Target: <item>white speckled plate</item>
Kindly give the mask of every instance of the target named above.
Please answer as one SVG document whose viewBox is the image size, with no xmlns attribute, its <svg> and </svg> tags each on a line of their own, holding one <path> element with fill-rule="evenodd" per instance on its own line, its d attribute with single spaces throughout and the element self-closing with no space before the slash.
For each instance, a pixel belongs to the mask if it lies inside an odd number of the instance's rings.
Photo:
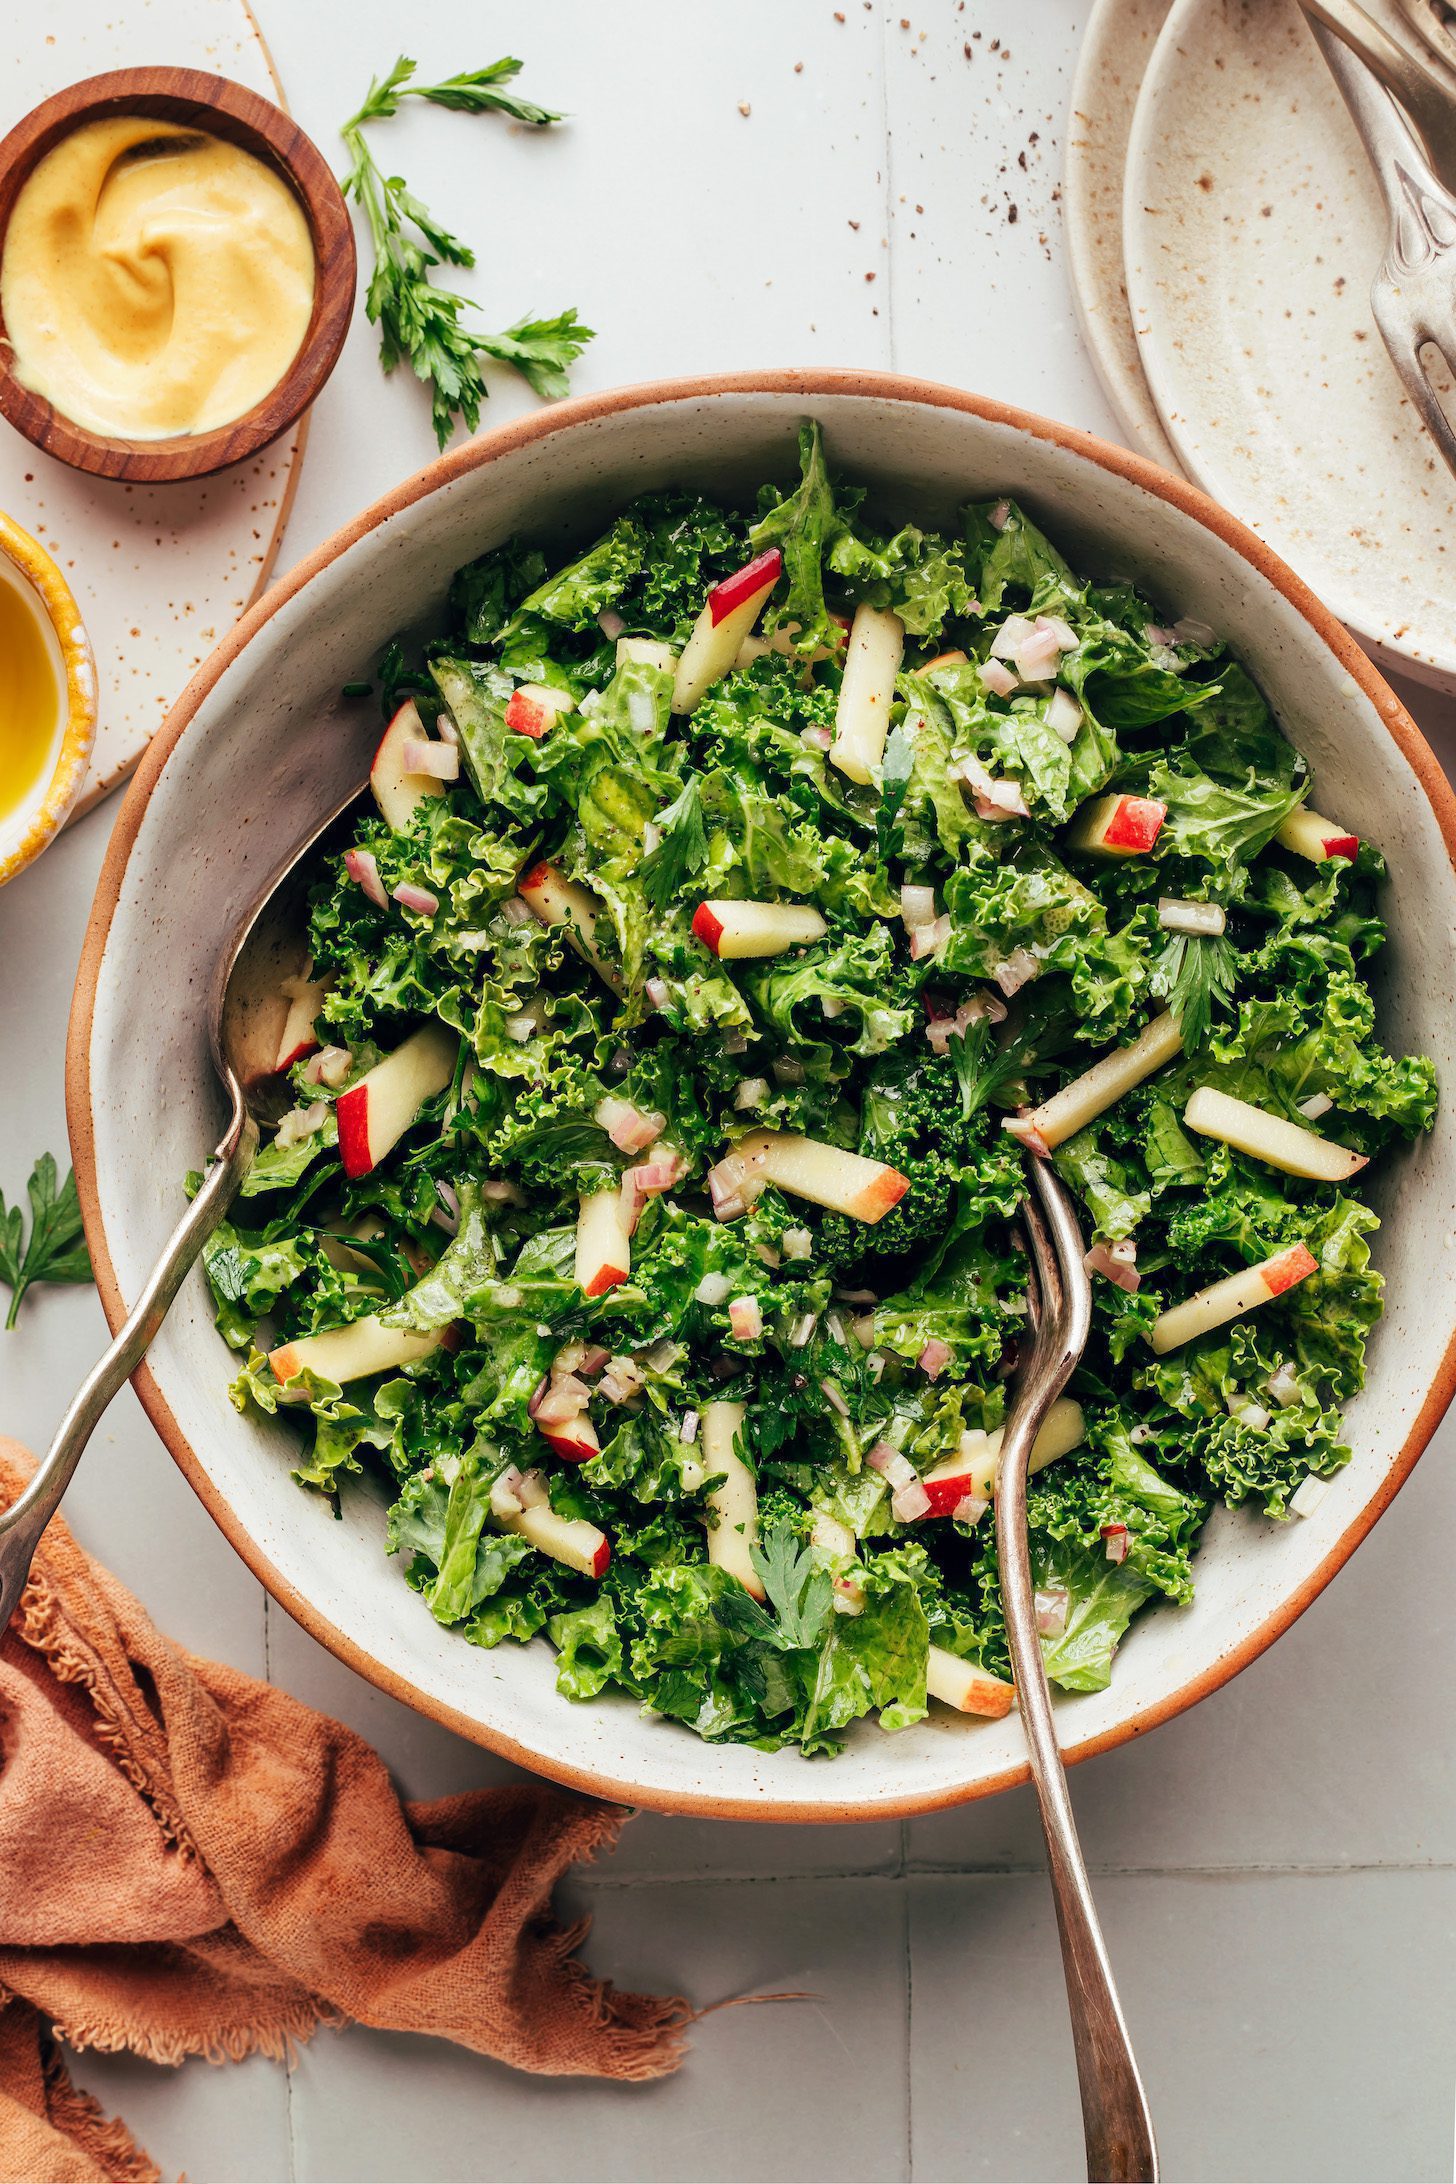
<svg viewBox="0 0 1456 2184">
<path fill-rule="evenodd" d="M 1129 442 L 1152 459 L 1175 471 L 1180 467 L 1148 388 L 1132 325 L 1124 276 L 1123 199 L 1127 144 L 1142 80 L 1172 0 L 1097 0 L 1082 42 L 1072 91 L 1063 180 L 1064 222 L 1078 322 L 1104 389 Z"/>
<path fill-rule="evenodd" d="M 292 496 L 306 432 L 306 419 L 253 461 L 202 481 L 146 487 L 87 477 L 45 455 L 0 422 L 0 507 L 43 543 L 61 568 L 81 610 L 95 655 L 98 680 L 98 724 L 88 775 L 71 816 L 84 812 L 127 777 L 182 687 L 267 583 Z M 18 8 L 5 38 L 6 94 L 0 112 L 1 134 L 43 99 L 73 82 L 109 69 L 165 62 L 224 75 L 281 104 L 282 91 L 247 0 L 65 0 L 65 6 Z"/>
<path fill-rule="evenodd" d="M 1456 686 L 1456 484 L 1408 403 L 1371 318 L 1367 290 L 1384 248 L 1387 221 L 1377 185 L 1348 115 L 1293 0 L 1175 0 L 1144 75 L 1128 146 L 1123 218 L 1127 291 L 1145 375 L 1164 427 L 1187 474 L 1251 525 L 1388 664 L 1448 690 Z"/>
</svg>

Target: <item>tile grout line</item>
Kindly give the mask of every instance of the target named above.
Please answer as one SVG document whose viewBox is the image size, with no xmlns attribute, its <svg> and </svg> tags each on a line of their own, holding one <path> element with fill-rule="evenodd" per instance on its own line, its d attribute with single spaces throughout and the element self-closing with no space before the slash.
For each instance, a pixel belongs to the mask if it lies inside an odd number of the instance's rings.
<svg viewBox="0 0 1456 2184">
<path fill-rule="evenodd" d="M 901 1912 L 905 1973 L 905 2043 L 904 2066 L 905 2174 L 908 2184 L 913 2184 L 915 2172 L 914 2123 L 914 1968 L 912 1907 L 909 1887 L 904 1884 L 904 1861 L 902 1857 L 900 1908 Z M 902 1835 L 909 1824 L 902 1822 Z"/>
</svg>

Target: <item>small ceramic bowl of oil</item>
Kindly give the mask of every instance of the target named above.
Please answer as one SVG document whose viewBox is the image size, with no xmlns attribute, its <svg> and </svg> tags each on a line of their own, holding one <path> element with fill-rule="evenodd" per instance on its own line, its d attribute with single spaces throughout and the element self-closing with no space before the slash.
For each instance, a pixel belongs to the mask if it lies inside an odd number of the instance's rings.
<svg viewBox="0 0 1456 2184">
<path fill-rule="evenodd" d="M 96 678 L 90 646 L 74 599 L 59 569 L 41 546 L 8 517 L 0 513 L 0 886 L 12 878 L 39 854 L 59 828 L 80 789 L 95 730 Z"/>
</svg>

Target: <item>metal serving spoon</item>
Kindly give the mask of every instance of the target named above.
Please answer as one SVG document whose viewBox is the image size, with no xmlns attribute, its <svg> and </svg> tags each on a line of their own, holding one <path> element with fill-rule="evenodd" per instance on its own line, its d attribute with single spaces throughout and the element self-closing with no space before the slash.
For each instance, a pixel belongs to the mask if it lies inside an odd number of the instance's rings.
<svg viewBox="0 0 1456 2184">
<path fill-rule="evenodd" d="M 0 1514 L 0 1630 L 15 1612 L 39 1539 L 54 1514 L 100 1417 L 142 1359 L 204 1244 L 224 1216 L 251 1166 L 259 1144 L 259 1123 L 275 1119 L 291 1101 L 291 1087 L 273 1072 L 282 1022 L 281 983 L 302 966 L 302 863 L 366 787 L 360 782 L 303 842 L 244 919 L 219 963 L 209 1005 L 208 1030 L 213 1062 L 230 1102 L 230 1117 L 201 1188 L 169 1238 L 133 1310 L 74 1398 L 43 1461 L 17 1500 Z"/>
<path fill-rule="evenodd" d="M 1058 1922 L 1082 2105 L 1088 2176 L 1098 2184 L 1157 2184 L 1158 2160 L 1151 2116 L 1115 1985 L 1083 1858 L 1057 1738 L 1037 1625 L 1026 1519 L 1028 1463 L 1039 1428 L 1082 1356 L 1090 1331 L 1091 1297 L 1075 1213 L 1065 1188 L 1043 1160 L 1030 1159 L 1031 1191 L 1023 1212 L 1032 1276 L 1027 1295 L 1034 1334 L 1030 1353 L 1018 1370 L 1015 1401 L 1004 1433 L 995 1500 L 996 1539 L 1012 1666 L 1040 1810 Z"/>
</svg>

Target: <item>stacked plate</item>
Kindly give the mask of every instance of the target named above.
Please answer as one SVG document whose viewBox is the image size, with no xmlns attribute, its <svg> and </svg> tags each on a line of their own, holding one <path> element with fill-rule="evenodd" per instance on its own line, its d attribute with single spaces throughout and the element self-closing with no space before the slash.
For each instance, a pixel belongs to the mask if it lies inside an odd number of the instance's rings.
<svg viewBox="0 0 1456 2184">
<path fill-rule="evenodd" d="M 1339 94 L 1294 0 L 1096 0 L 1074 86 L 1065 187 L 1071 267 L 1084 331 L 1105 389 L 1133 445 L 1192 479 L 1263 535 L 1387 666 L 1456 693 L 1456 482 L 1419 422 L 1386 355 L 1367 300 L 1389 227 L 1379 189 Z"/>
</svg>

